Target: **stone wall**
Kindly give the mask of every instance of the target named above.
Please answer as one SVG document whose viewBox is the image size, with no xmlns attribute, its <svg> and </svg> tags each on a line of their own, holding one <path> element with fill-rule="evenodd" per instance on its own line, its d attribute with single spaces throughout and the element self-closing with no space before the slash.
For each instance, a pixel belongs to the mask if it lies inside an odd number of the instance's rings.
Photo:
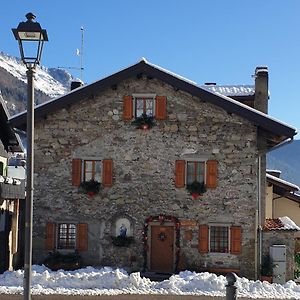
<svg viewBox="0 0 300 300">
<path fill-rule="evenodd" d="M 257 194 L 257 134 L 256 127 L 247 121 L 168 85 L 155 79 L 142 78 L 126 80 L 111 89 L 92 94 L 80 102 L 50 114 L 45 118 L 36 121 L 35 149 L 35 185 L 33 243 L 34 255 L 32 260 L 36 263 L 42 262 L 48 251 L 45 250 L 45 230 L 47 222 L 81 222 L 88 223 L 89 250 L 82 254 L 86 264 L 119 266 L 129 269 L 141 269 L 143 265 L 143 253 L 142 232 L 146 217 L 162 214 L 171 215 L 182 220 L 186 219 L 195 221 L 199 224 L 220 223 L 242 226 L 242 255 L 210 253 L 201 256 L 198 251 L 198 226 L 182 227 L 180 233 L 181 253 L 187 268 L 196 270 L 204 266 L 236 267 L 241 269 L 241 275 L 254 278 L 254 262 L 255 214 Z M 208 190 L 201 199 L 193 200 L 186 189 L 176 189 L 174 183 L 175 160 L 184 158 L 187 152 L 195 152 L 194 157 L 218 160 L 218 188 Z M 77 188 L 71 186 L 71 162 L 74 157 L 94 157 L 113 160 L 113 187 L 104 189 L 92 199 L 83 194 L 79 194 Z M 156 126 L 147 131 L 138 130 L 128 122 L 122 120 L 123 96 L 134 93 L 154 93 L 161 96 L 167 96 L 167 120 L 156 121 Z M 115 220 L 121 217 L 125 217 L 131 220 L 134 242 L 129 248 L 118 248 L 112 245 L 111 238 L 115 231 Z"/>
</svg>

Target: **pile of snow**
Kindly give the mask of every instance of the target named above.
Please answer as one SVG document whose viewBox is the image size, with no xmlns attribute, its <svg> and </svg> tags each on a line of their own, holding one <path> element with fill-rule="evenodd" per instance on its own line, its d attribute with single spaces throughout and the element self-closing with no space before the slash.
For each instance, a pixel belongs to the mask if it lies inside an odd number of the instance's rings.
<svg viewBox="0 0 300 300">
<path fill-rule="evenodd" d="M 227 282 L 224 276 L 219 276 L 206 272 L 202 273 L 198 273 L 187 271 L 171 276 L 170 279 L 162 282 L 153 282 L 146 278 L 142 278 L 138 272 L 129 274 L 125 271 L 121 269 L 114 269 L 107 267 L 100 269 L 89 267 L 73 271 L 61 271 L 54 272 L 43 266 L 34 265 L 32 269 L 32 294 L 47 294 L 82 295 L 107 295 L 130 294 L 151 294 L 174 295 L 192 295 L 225 296 L 225 286 Z M 300 299 L 300 287 L 294 281 L 290 281 L 283 285 L 257 281 L 252 281 L 245 278 L 238 278 L 236 284 L 238 291 L 238 297 L 286 299 L 291 298 L 295 298 Z M 0 276 L 0 294 L 21 294 L 23 290 L 23 270 L 13 271 L 14 272 L 7 271 Z"/>
<path fill-rule="evenodd" d="M 35 88 L 43 92 L 51 98 L 55 98 L 63 95 L 67 93 L 70 89 L 70 84 L 72 80 L 71 75 L 64 70 L 56 69 L 49 69 L 42 67 L 37 66 L 36 70 L 35 81 Z M 23 82 L 27 83 L 27 77 L 26 73 L 27 69 L 25 65 L 18 59 L 16 57 L 10 56 L 0 51 L 0 66 L 12 75 Z"/>
</svg>

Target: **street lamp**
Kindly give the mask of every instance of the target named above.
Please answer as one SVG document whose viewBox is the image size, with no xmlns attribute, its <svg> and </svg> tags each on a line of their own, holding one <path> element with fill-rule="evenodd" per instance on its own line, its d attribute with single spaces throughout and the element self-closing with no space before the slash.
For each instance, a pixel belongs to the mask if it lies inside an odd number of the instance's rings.
<svg viewBox="0 0 300 300">
<path fill-rule="evenodd" d="M 42 29 L 39 23 L 35 22 L 35 15 L 31 13 L 26 14 L 27 22 L 20 22 L 17 28 L 12 30 L 15 37 L 19 44 L 21 59 L 27 68 L 27 129 L 27 148 L 26 175 L 27 179 L 26 188 L 25 224 L 25 240 L 24 275 L 24 300 L 31 300 L 31 283 L 32 261 L 32 228 L 33 206 L 33 185 L 34 163 L 34 76 L 36 65 L 40 63 L 41 56 L 44 42 L 49 40 L 48 38 L 46 30 Z"/>
</svg>

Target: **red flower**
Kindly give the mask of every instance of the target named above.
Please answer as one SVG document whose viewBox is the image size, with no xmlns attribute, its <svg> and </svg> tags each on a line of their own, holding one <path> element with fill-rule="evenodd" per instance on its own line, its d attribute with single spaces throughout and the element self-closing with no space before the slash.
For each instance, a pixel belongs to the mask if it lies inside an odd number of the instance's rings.
<svg viewBox="0 0 300 300">
<path fill-rule="evenodd" d="M 90 191 L 90 192 L 87 193 L 87 194 L 91 199 L 93 197 L 95 193 Z"/>
<path fill-rule="evenodd" d="M 193 193 L 191 194 L 193 199 L 196 199 L 201 195 L 197 193 Z"/>
</svg>

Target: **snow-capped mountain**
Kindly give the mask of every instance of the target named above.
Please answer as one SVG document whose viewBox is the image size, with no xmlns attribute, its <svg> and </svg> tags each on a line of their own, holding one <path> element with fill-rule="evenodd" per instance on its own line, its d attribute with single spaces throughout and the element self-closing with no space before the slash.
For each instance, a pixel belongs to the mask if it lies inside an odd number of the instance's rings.
<svg viewBox="0 0 300 300">
<path fill-rule="evenodd" d="M 20 59 L 6 54 L 0 51 L 0 91 L 4 100 L 6 103 L 9 110 L 10 114 L 15 114 L 20 112 L 26 108 L 27 91 L 26 88 L 27 84 L 26 67 Z M 62 69 L 48 68 L 37 66 L 35 78 L 36 104 L 42 103 L 52 98 L 55 98 L 69 92 L 71 83 L 74 79 L 68 72 Z"/>
</svg>

